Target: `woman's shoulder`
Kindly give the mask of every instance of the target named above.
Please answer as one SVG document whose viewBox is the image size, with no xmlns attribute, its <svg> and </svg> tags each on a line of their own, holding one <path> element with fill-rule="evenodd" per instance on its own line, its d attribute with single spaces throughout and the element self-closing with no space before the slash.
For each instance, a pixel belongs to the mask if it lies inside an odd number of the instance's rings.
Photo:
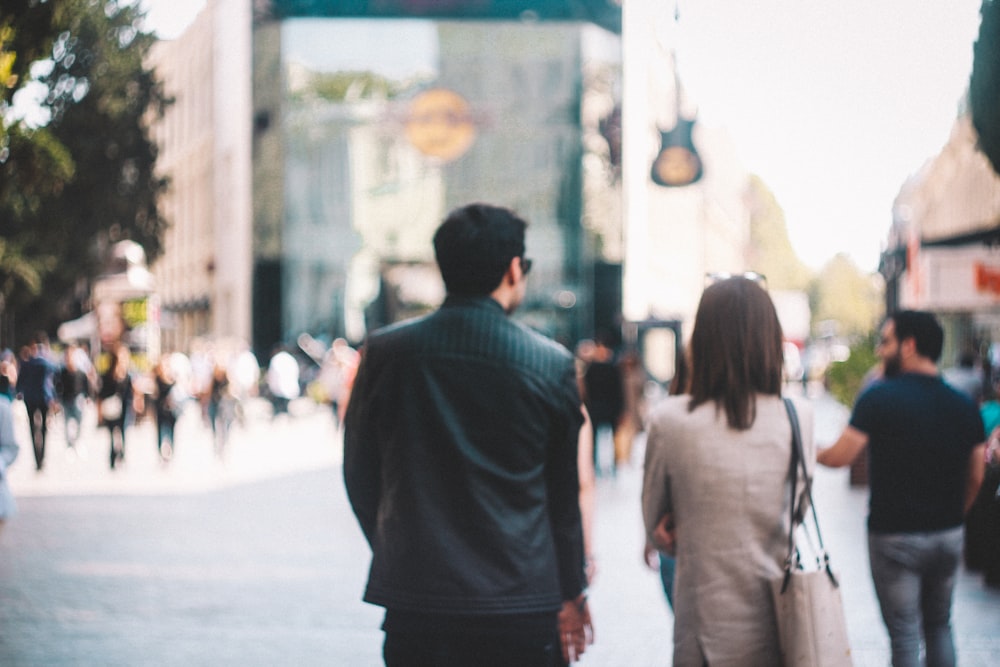
<svg viewBox="0 0 1000 667">
<path fill-rule="evenodd" d="M 686 395 L 671 395 L 659 399 L 650 409 L 648 418 L 650 423 L 670 422 L 678 419 L 682 419 L 689 411 L 688 406 L 689 406 L 690 396 Z"/>
</svg>

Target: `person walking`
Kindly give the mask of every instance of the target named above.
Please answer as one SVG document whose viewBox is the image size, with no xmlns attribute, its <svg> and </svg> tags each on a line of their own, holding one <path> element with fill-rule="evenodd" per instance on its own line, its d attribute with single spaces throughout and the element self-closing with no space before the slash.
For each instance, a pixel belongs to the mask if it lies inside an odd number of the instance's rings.
<svg viewBox="0 0 1000 667">
<path fill-rule="evenodd" d="M 928 667 L 956 665 L 956 652 L 951 626 L 951 609 L 957 571 L 962 557 L 964 516 L 976 497 L 984 475 L 985 427 L 973 401 L 943 381 L 937 367 L 944 341 L 943 329 L 931 312 L 904 310 L 890 316 L 883 325 L 877 351 L 883 366 L 883 378 L 870 386 L 858 397 L 847 426 L 834 445 L 819 451 L 818 462 L 831 467 L 847 466 L 867 447 L 870 496 L 868 523 L 868 543 L 871 574 L 891 644 L 892 664 L 896 667 L 919 666 L 921 642 L 924 646 Z"/>
<path fill-rule="evenodd" d="M 155 397 L 154 401 L 157 435 L 157 450 L 163 462 L 170 462 L 175 450 L 175 432 L 177 420 L 183 408 L 184 393 L 183 388 L 179 383 L 171 364 L 171 356 L 167 354 L 161 356 L 154 368 Z"/>
<path fill-rule="evenodd" d="M 69 344 L 64 351 L 64 361 L 57 377 L 57 389 L 62 412 L 64 417 L 66 445 L 74 450 L 81 434 L 84 408 L 91 396 L 91 389 L 89 376 L 80 363 L 80 356 L 86 354 L 77 344 Z"/>
<path fill-rule="evenodd" d="M 15 436 L 13 416 L 10 397 L 0 391 L 0 530 L 6 522 L 16 513 L 16 502 L 9 485 L 7 471 L 18 455 L 19 447 Z"/>
<path fill-rule="evenodd" d="M 0 396 L 5 396 L 11 401 L 15 399 L 17 394 L 17 381 L 18 361 L 16 356 L 10 349 L 3 349 L 0 353 Z"/>
<path fill-rule="evenodd" d="M 220 460 L 224 458 L 231 429 L 237 415 L 237 400 L 233 393 L 227 369 L 220 361 L 214 367 L 209 391 L 207 408 L 209 420 L 213 436 L 214 450 L 216 455 Z"/>
<path fill-rule="evenodd" d="M 281 414 L 290 415 L 289 408 L 291 401 L 299 397 L 301 392 L 300 383 L 300 371 L 298 363 L 294 356 L 282 346 L 278 346 L 275 350 L 269 362 L 265 378 L 268 391 L 272 406 L 272 418 Z"/>
<path fill-rule="evenodd" d="M 672 596 L 668 596 L 674 610 L 674 666 L 679 667 L 781 665 L 779 637 L 768 582 L 781 576 L 788 549 L 792 428 L 782 396 L 782 330 L 773 303 L 764 288 L 746 277 L 734 277 L 709 285 L 701 296 L 690 341 L 687 381 L 679 394 L 663 398 L 650 412 L 642 493 L 642 512 L 648 540 L 661 551 L 677 554 Z M 813 415 L 807 401 L 793 401 L 800 420 L 805 461 L 811 473 L 814 466 Z"/>
<path fill-rule="evenodd" d="M 434 251 L 448 293 L 442 307 L 427 316 L 379 330 L 368 335 L 345 418 L 344 477 L 351 505 L 373 554 L 364 601 L 385 607 L 383 654 L 386 666 L 548 666 L 576 659 L 593 639 L 586 593 L 585 553 L 579 501 L 578 440 L 583 420 L 573 358 L 568 350 L 509 318 L 524 298 L 531 261 L 524 256 L 525 221 L 506 208 L 473 203 L 452 211 L 434 234 Z"/>
<path fill-rule="evenodd" d="M 108 429 L 110 440 L 110 468 L 115 469 L 117 463 L 125 459 L 126 426 L 133 413 L 142 412 L 141 394 L 134 391 L 133 380 L 130 368 L 131 364 L 131 355 L 126 345 L 119 345 L 112 354 L 109 368 L 101 377 L 101 385 L 98 395 L 98 412 L 101 424 Z"/>
<path fill-rule="evenodd" d="M 601 334 L 596 340 L 583 376 L 584 392 L 583 398 L 592 422 L 594 445 L 593 455 L 595 468 L 598 475 L 606 473 L 615 474 L 618 460 L 615 444 L 617 430 L 624 410 L 625 400 L 623 382 L 614 351 L 609 345 L 607 334 Z M 601 461 L 606 458 L 607 466 Z"/>
<path fill-rule="evenodd" d="M 48 426 L 49 410 L 56 406 L 54 378 L 58 367 L 45 355 L 47 338 L 40 335 L 34 338 L 28 347 L 27 358 L 23 360 L 18 372 L 17 389 L 22 398 L 27 412 L 36 466 L 37 470 L 41 471 L 44 465 Z"/>
</svg>

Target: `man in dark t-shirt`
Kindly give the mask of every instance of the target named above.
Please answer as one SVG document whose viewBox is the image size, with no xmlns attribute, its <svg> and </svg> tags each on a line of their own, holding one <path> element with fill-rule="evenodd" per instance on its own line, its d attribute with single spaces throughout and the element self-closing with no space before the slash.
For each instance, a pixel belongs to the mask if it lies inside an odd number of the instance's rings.
<svg viewBox="0 0 1000 667">
<path fill-rule="evenodd" d="M 975 498 L 983 478 L 985 437 L 982 420 L 973 402 L 941 380 L 937 367 L 943 345 L 943 330 L 931 312 L 902 311 L 891 316 L 882 327 L 878 353 L 882 362 L 884 378 L 872 384 L 858 399 L 847 428 L 834 445 L 817 453 L 819 463 L 834 467 L 848 465 L 867 445 L 869 458 L 870 507 L 868 520 L 869 552 L 873 581 L 890 638 L 893 665 L 919 665 L 921 636 L 924 640 L 927 665 L 954 665 L 957 659 L 949 620 L 956 573 L 962 555 L 964 515 Z"/>
</svg>

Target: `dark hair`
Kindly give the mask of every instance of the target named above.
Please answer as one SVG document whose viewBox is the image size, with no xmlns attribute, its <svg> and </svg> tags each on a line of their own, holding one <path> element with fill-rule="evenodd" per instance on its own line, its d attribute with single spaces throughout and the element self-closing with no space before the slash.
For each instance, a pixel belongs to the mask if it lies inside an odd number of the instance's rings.
<svg viewBox="0 0 1000 667">
<path fill-rule="evenodd" d="M 468 205 L 452 211 L 436 231 L 433 241 L 437 262 L 448 293 L 463 296 L 479 296 L 491 294 L 499 285 L 512 259 L 524 255 L 524 240 L 527 223 L 508 209 L 478 203 Z"/>
<path fill-rule="evenodd" d="M 710 400 L 725 410 L 729 427 L 741 430 L 751 428 L 756 416 L 755 393 L 780 395 L 783 365 L 782 330 L 774 305 L 766 291 L 754 281 L 741 277 L 734 277 L 714 284 L 705 289 L 698 308 L 689 348 L 689 411 Z"/>
<path fill-rule="evenodd" d="M 889 318 L 894 324 L 896 338 L 900 343 L 908 338 L 914 338 L 917 353 L 935 362 L 939 360 L 943 348 L 944 332 L 936 317 L 930 311 L 904 310 L 892 314 Z"/>
</svg>

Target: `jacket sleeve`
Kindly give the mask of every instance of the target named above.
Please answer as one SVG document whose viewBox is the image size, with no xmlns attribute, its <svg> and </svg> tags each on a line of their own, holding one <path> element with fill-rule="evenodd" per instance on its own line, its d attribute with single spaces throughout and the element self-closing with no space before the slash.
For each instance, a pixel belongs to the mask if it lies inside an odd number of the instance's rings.
<svg viewBox="0 0 1000 667">
<path fill-rule="evenodd" d="M 647 540 L 652 542 L 652 533 L 660 519 L 667 513 L 672 511 L 669 474 L 662 453 L 662 432 L 654 422 L 649 427 L 648 431 L 644 465 L 644 474 L 641 498 L 643 519 Z"/>
<path fill-rule="evenodd" d="M 565 397 L 564 413 L 550 449 L 547 476 L 550 516 L 559 568 L 560 586 L 563 600 L 574 600 L 586 587 L 585 558 L 579 496 L 579 477 L 577 453 L 580 429 L 583 423 L 580 398 L 576 387 L 575 370 L 570 362 L 568 370 L 563 375 L 560 395 Z"/>
<path fill-rule="evenodd" d="M 380 497 L 380 458 L 375 428 L 376 422 L 374 403 L 374 371 L 370 350 L 363 351 L 344 421 L 344 441 L 343 472 L 348 498 L 370 547 L 374 541 Z"/>
</svg>

